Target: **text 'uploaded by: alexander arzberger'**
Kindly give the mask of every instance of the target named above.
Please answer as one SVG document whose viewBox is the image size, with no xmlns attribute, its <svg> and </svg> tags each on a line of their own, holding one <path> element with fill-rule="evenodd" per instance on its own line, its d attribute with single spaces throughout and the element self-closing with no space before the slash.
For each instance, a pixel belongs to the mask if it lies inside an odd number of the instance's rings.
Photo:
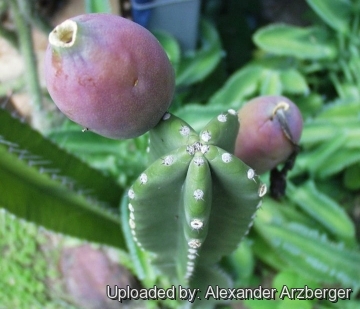
<svg viewBox="0 0 360 309">
<path fill-rule="evenodd" d="M 273 300 L 277 298 L 283 300 L 287 298 L 293 300 L 297 299 L 300 300 L 312 300 L 310 299 L 328 300 L 331 302 L 336 303 L 339 299 L 344 300 L 349 300 L 353 290 L 350 288 L 319 288 L 311 289 L 306 285 L 302 288 L 289 288 L 285 284 L 279 292 L 276 288 L 264 288 L 260 286 L 254 289 L 248 288 L 242 288 L 232 289 L 209 286 L 204 294 L 204 298 L 208 300 L 212 298 L 220 300 L 245 300 L 249 299 L 268 300 Z"/>
<path fill-rule="evenodd" d="M 295 300 L 313 300 L 311 299 L 326 300 L 335 303 L 339 300 L 349 300 L 353 291 L 351 288 L 318 288 L 312 289 L 306 285 L 301 288 L 290 288 L 285 285 L 279 290 L 275 288 L 266 288 L 259 286 L 256 288 L 222 288 L 216 285 L 207 287 L 205 291 L 195 288 L 187 288 L 180 285 L 176 288 L 173 284 L 170 288 L 166 289 L 160 288 L 156 286 L 152 288 L 135 289 L 128 286 L 125 288 L 113 287 L 107 286 L 107 297 L 114 300 L 121 302 L 125 300 L 136 300 L 140 299 L 145 300 L 163 300 L 167 299 L 174 300 L 185 300 L 192 303 L 198 300 L 208 300 L 212 299 L 219 300 L 273 300 L 278 299 L 282 300 L 286 299 Z"/>
</svg>

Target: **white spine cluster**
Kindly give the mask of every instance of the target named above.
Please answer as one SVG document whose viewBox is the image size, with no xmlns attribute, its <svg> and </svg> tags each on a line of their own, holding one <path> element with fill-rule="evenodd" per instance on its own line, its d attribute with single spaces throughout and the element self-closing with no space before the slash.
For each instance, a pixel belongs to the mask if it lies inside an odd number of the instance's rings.
<svg viewBox="0 0 360 309">
<path fill-rule="evenodd" d="M 200 248 L 202 243 L 201 242 L 199 239 L 192 239 L 188 242 L 188 246 L 193 249 L 197 249 Z"/>
<path fill-rule="evenodd" d="M 219 122 L 225 123 L 227 120 L 227 116 L 223 114 L 219 114 L 217 118 Z"/>
<path fill-rule="evenodd" d="M 221 157 L 223 162 L 226 163 L 230 163 L 232 161 L 232 157 L 230 153 L 223 153 Z"/>
<path fill-rule="evenodd" d="M 201 246 L 201 242 L 197 239 L 191 239 L 188 243 L 189 248 L 188 249 L 188 253 L 187 258 L 188 258 L 187 262 L 186 269 L 185 279 L 189 279 L 192 275 L 194 271 L 195 267 L 195 261 L 197 257 L 198 248 Z"/>
<path fill-rule="evenodd" d="M 168 166 L 172 165 L 174 162 L 174 157 L 170 155 L 168 157 L 167 155 L 164 159 L 163 157 L 163 165 Z"/>
<path fill-rule="evenodd" d="M 171 116 L 171 114 L 167 112 L 166 112 L 163 117 L 162 119 L 165 121 L 169 119 Z"/>
<path fill-rule="evenodd" d="M 134 199 L 135 197 L 135 193 L 133 189 L 129 189 L 128 193 L 128 197 L 131 199 Z"/>
<path fill-rule="evenodd" d="M 195 149 L 193 145 L 188 145 L 186 148 L 186 152 L 190 155 L 194 155 L 195 153 Z"/>
<path fill-rule="evenodd" d="M 193 194 L 193 197 L 196 199 L 194 200 L 200 201 L 198 200 L 203 200 L 204 194 L 203 190 L 199 189 L 196 189 Z"/>
<path fill-rule="evenodd" d="M 188 260 L 187 265 L 187 271 L 185 277 L 186 279 L 190 278 L 194 270 L 195 266 L 195 262 L 192 260 Z"/>
<path fill-rule="evenodd" d="M 130 210 L 129 219 L 129 224 L 131 231 L 131 233 L 133 237 L 133 239 L 136 243 L 140 249 L 144 250 L 142 245 L 137 238 L 136 233 L 136 229 L 135 231 L 136 226 L 135 219 L 135 214 L 133 205 L 130 202 L 128 205 L 129 212 Z"/>
<path fill-rule="evenodd" d="M 247 178 L 251 180 L 255 177 L 255 171 L 254 170 L 250 168 L 247 172 Z"/>
<path fill-rule="evenodd" d="M 195 157 L 193 161 L 195 165 L 197 165 L 199 167 L 203 165 L 204 165 L 205 161 L 204 158 L 200 157 Z"/>
<path fill-rule="evenodd" d="M 201 133 L 201 139 L 206 142 L 210 142 L 208 141 L 210 140 L 212 136 L 210 131 L 207 130 Z"/>
<path fill-rule="evenodd" d="M 201 153 L 206 154 L 209 150 L 210 149 L 209 145 L 201 145 L 201 148 L 200 149 Z"/>
<path fill-rule="evenodd" d="M 193 219 L 192 221 L 191 219 L 190 225 L 192 228 L 192 229 L 196 230 L 200 230 L 203 226 L 204 224 L 202 220 L 198 219 Z"/>
<path fill-rule="evenodd" d="M 258 191 L 259 197 L 263 197 L 266 193 L 267 192 L 267 188 L 266 184 L 261 184 Z"/>
<path fill-rule="evenodd" d="M 142 173 L 139 178 L 140 179 L 140 183 L 142 184 L 146 184 L 148 180 L 148 178 L 146 174 L 144 173 Z"/>
<path fill-rule="evenodd" d="M 180 133 L 181 135 L 186 137 L 187 135 L 188 137 L 191 131 L 189 127 L 187 126 L 181 126 L 180 131 Z"/>
<path fill-rule="evenodd" d="M 233 115 L 237 115 L 237 112 L 233 109 L 229 109 L 228 112 L 229 114 Z"/>
</svg>

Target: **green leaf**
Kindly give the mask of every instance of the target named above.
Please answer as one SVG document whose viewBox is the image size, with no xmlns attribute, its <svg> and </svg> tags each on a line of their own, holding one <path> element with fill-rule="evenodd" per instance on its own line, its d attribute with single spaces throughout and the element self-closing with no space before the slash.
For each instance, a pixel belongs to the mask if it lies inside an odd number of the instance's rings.
<svg viewBox="0 0 360 309">
<path fill-rule="evenodd" d="M 325 236 L 314 230 L 297 223 L 283 223 L 280 225 L 274 222 L 270 224 L 258 220 L 256 223 L 256 229 L 260 232 L 262 236 L 295 271 L 317 282 L 327 284 L 333 284 L 340 283 L 344 286 L 351 287 L 356 290 L 360 287 L 360 270 L 359 266 L 360 260 L 360 254 L 359 250 L 351 250 L 346 248 L 340 243 L 335 243 L 328 240 Z"/>
<path fill-rule="evenodd" d="M 92 132 L 83 132 L 79 129 L 74 130 L 72 129 L 65 129 L 63 130 L 59 130 L 53 131 L 48 134 L 48 137 L 57 144 L 62 147 L 80 156 L 103 155 L 108 154 L 117 155 L 121 150 L 121 145 L 122 141 L 111 139 L 106 138 Z"/>
<path fill-rule="evenodd" d="M 313 91 L 305 96 L 304 96 L 296 98 L 295 102 L 299 108 L 304 119 L 309 119 L 320 112 L 322 109 L 324 105 L 324 100 L 325 98 L 319 94 Z M 305 124 L 304 128 L 304 130 L 306 126 Z"/>
<path fill-rule="evenodd" d="M 356 163 L 360 162 L 360 153 L 359 149 L 342 149 L 341 151 L 337 151 L 328 159 L 318 166 L 318 170 L 316 172 L 318 177 L 322 179 L 326 179 L 325 178 L 340 172 L 349 166 Z"/>
<path fill-rule="evenodd" d="M 59 182 L 52 179 L 51 175 L 41 173 L 34 167 L 19 159 L 16 155 L 9 153 L 8 148 L 0 144 L 0 206 L 19 217 L 42 226 L 51 230 L 91 241 L 110 245 L 121 248 L 125 248 L 125 243 L 121 232 L 119 223 L 115 212 L 108 208 L 102 207 L 90 201 L 83 195 L 79 194 L 64 186 Z"/>
<path fill-rule="evenodd" d="M 260 88 L 260 94 L 263 95 L 280 95 L 282 92 L 282 83 L 281 83 L 279 71 L 269 69 L 271 70 L 268 70 L 264 71 L 261 77 Z"/>
<path fill-rule="evenodd" d="M 343 299 L 345 300 L 340 300 L 336 303 L 333 304 L 335 308 L 342 309 L 359 309 L 360 307 L 360 300 L 352 299 Z M 321 309 L 329 309 L 329 307 L 325 307 L 327 308 L 318 308 Z M 333 308 L 332 306 L 331 308 Z"/>
<path fill-rule="evenodd" d="M 267 222 L 271 222 L 275 220 L 277 222 L 295 222 L 303 224 L 310 227 L 314 225 L 317 221 L 312 218 L 298 209 L 296 205 L 292 200 L 285 198 L 280 201 L 277 201 L 269 197 L 268 197 L 263 200 L 263 205 L 260 216 L 267 216 Z M 292 189 L 292 185 L 289 181 L 288 186 Z"/>
<path fill-rule="evenodd" d="M 109 139 L 89 131 L 85 132 L 81 132 L 81 128 L 77 126 L 74 128 L 64 128 L 48 133 L 48 137 L 57 144 L 79 157 L 93 167 L 103 172 L 117 177 L 118 181 L 122 186 L 126 186 L 140 174 L 146 166 L 147 160 L 146 153 L 146 149 L 148 145 L 148 134 L 133 139 L 119 140 Z M 121 192 L 121 189 L 116 191 Z"/>
<path fill-rule="evenodd" d="M 321 115 L 314 120 L 311 120 L 305 123 L 301 139 L 301 144 L 307 147 L 309 147 L 323 143 L 327 143 L 332 144 L 332 140 L 339 140 L 343 140 L 344 144 L 344 147 L 349 149 L 360 148 L 360 129 L 357 117 L 341 117 L 341 114 L 337 117 L 333 116 L 325 117 L 321 117 Z M 354 111 L 354 116 L 358 113 Z"/>
<path fill-rule="evenodd" d="M 277 24 L 273 24 L 265 27 L 257 31 L 253 37 L 255 44 L 259 47 L 270 53 L 282 56 L 291 56 L 300 59 L 309 59 L 314 60 L 321 59 L 325 59 L 329 60 L 334 59 L 337 54 L 337 50 L 333 43 L 327 38 L 327 34 L 321 29 L 315 27 L 303 28 L 287 25 Z"/>
<path fill-rule="evenodd" d="M 313 218 L 320 223 L 338 239 L 351 244 L 356 243 L 355 236 L 355 228 L 352 221 L 342 207 L 335 201 L 317 189 L 313 181 L 307 181 L 304 185 L 295 187 L 289 183 L 288 186 L 288 197 L 295 203 L 300 206 L 302 210 L 309 214 Z"/>
<path fill-rule="evenodd" d="M 295 299 L 287 298 L 286 295 L 282 301 L 281 299 L 277 308 L 278 309 L 286 309 L 290 308 L 295 309 L 310 309 L 314 308 L 313 306 L 313 302 L 309 299 Z"/>
<path fill-rule="evenodd" d="M 88 196 L 106 203 L 117 210 L 120 198 L 123 191 L 117 184 L 113 178 L 106 176 L 101 172 L 92 168 L 81 160 L 62 149 L 57 145 L 47 139 L 28 125 L 13 117 L 6 111 L 0 108 L 0 144 L 7 145 L 10 152 L 14 153 L 28 164 L 35 167 L 40 171 L 50 174 L 52 178 L 57 180 L 61 183 L 66 183 L 74 189 L 80 190 L 86 192 Z"/>
<path fill-rule="evenodd" d="M 350 99 L 351 100 L 338 100 L 332 103 L 325 105 L 324 109 L 322 111 L 318 116 L 318 118 L 331 120 L 334 121 L 343 121 L 347 122 L 351 119 L 352 120 L 357 120 L 358 118 L 357 116 L 360 111 L 360 105 L 359 101 Z"/>
<path fill-rule="evenodd" d="M 359 162 L 357 163 L 352 165 L 345 170 L 343 177 L 343 182 L 345 187 L 350 190 L 359 190 L 360 188 L 360 164 Z"/>
<path fill-rule="evenodd" d="M 345 0 L 328 0 L 324 1 L 312 0 L 306 0 L 310 6 L 323 20 L 326 23 L 335 30 L 339 31 L 343 33 L 349 32 L 349 24 L 351 13 L 353 9 L 351 1 Z"/>
<path fill-rule="evenodd" d="M 305 170 L 315 175 L 321 175 L 323 176 L 331 174 L 338 170 L 338 164 L 334 170 L 335 166 L 330 165 L 330 161 L 333 161 L 339 154 L 340 158 L 340 162 L 336 161 L 342 166 L 346 166 L 348 164 L 347 161 L 346 156 L 344 156 L 344 150 L 343 148 L 346 142 L 346 138 L 342 133 L 331 139 L 327 140 L 314 150 L 310 152 L 305 153 L 297 158 L 297 163 L 295 167 L 294 172 L 300 170 L 304 171 Z"/>
<path fill-rule="evenodd" d="M 196 296 L 199 297 L 194 303 L 193 308 L 208 309 L 213 309 L 217 305 L 218 305 L 230 302 L 228 300 L 218 299 L 214 299 L 212 291 L 216 291 L 216 287 L 227 289 L 233 287 L 233 283 L 230 277 L 221 269 L 215 266 L 211 267 L 198 267 L 194 275 L 193 279 L 190 283 L 190 287 L 193 289 L 197 289 L 198 292 Z M 207 292 L 208 298 L 204 298 Z"/>
<path fill-rule="evenodd" d="M 180 62 L 181 53 L 180 46 L 176 39 L 173 36 L 166 32 L 162 31 L 156 31 L 152 34 L 154 34 L 156 38 L 157 38 L 167 54 L 171 63 L 175 69 L 175 71 L 176 71 Z"/>
<path fill-rule="evenodd" d="M 182 107 L 176 111 L 177 116 L 187 122 L 192 124 L 192 128 L 198 133 L 210 120 L 224 111 L 224 106 L 220 105 L 208 106 L 210 105 L 192 104 L 187 104 Z"/>
<path fill-rule="evenodd" d="M 276 270 L 281 270 L 287 267 L 288 264 L 286 262 L 281 256 L 277 254 L 269 244 L 261 237 L 256 233 L 252 238 L 254 242 L 252 247 L 255 255 L 259 260 L 268 265 L 272 268 Z M 255 229 L 256 227 L 256 220 L 258 219 L 255 219 Z"/>
<path fill-rule="evenodd" d="M 310 146 L 314 144 L 317 144 L 321 142 L 325 142 L 341 134 L 341 128 L 328 121 L 316 119 L 317 120 L 310 120 L 305 123 L 301 137 L 301 144 L 305 146 Z"/>
<path fill-rule="evenodd" d="M 280 77 L 281 83 L 283 90 L 284 93 L 295 94 L 303 94 L 305 95 L 309 93 L 309 88 L 307 84 L 307 82 L 305 78 L 298 70 L 294 69 L 290 69 L 282 71 L 281 70 Z"/>
<path fill-rule="evenodd" d="M 246 306 L 246 308 L 253 309 L 279 309 L 279 303 L 274 300 L 265 300 L 265 301 L 262 299 L 247 299 L 243 301 Z"/>
<path fill-rule="evenodd" d="M 307 171 L 320 178 L 324 178 L 334 174 L 340 172 L 347 167 L 360 161 L 360 129 L 357 120 L 353 117 L 343 117 L 339 116 L 335 121 L 335 116 L 328 119 L 318 117 L 316 120 L 305 125 L 301 142 L 311 150 L 299 156 L 293 172 L 295 174 L 303 171 Z"/>
<path fill-rule="evenodd" d="M 251 242 L 247 239 L 244 239 L 240 244 L 238 248 L 229 256 L 225 257 L 228 267 L 225 269 L 229 272 L 235 277 L 235 284 L 237 287 L 244 286 L 248 286 L 253 278 L 254 274 L 255 266 L 255 262 L 254 255 Z"/>
<path fill-rule="evenodd" d="M 108 0 L 85 0 L 85 9 L 86 13 L 111 13 L 111 8 L 110 1 Z"/>
<path fill-rule="evenodd" d="M 178 69 L 176 79 L 176 84 L 179 86 L 186 86 L 201 81 L 213 71 L 221 60 L 222 50 L 220 39 L 215 27 L 209 22 L 203 19 L 200 24 L 200 31 L 203 42 L 201 48 L 193 53 L 188 55 L 183 58 Z"/>
<path fill-rule="evenodd" d="M 255 93 L 259 86 L 259 83 L 261 79 L 261 75 L 264 69 L 258 66 L 254 65 L 249 65 L 232 74 L 226 82 L 222 88 L 221 88 L 210 98 L 209 105 L 217 105 L 223 108 L 229 107 L 233 107 L 239 109 L 245 98 L 249 97 Z"/>
<path fill-rule="evenodd" d="M 301 276 L 290 267 L 286 268 L 280 272 L 274 277 L 272 286 L 278 290 L 280 292 L 285 284 L 289 289 L 294 288 L 302 287 L 306 285 L 311 289 L 319 287 L 316 281 L 312 282 L 309 278 Z"/>
<path fill-rule="evenodd" d="M 288 268 L 283 270 L 276 275 L 273 280 L 272 286 L 277 289 L 278 293 L 278 297 L 284 288 L 289 290 L 295 288 L 304 287 L 305 285 L 312 289 L 316 288 L 320 288 L 319 285 L 305 277 L 302 276 L 291 268 Z M 307 309 L 311 309 L 313 308 L 312 304 L 318 300 L 316 298 L 311 300 L 309 299 L 291 299 L 286 296 L 282 299 L 280 299 L 279 309 L 292 307 L 291 308 Z"/>
<path fill-rule="evenodd" d="M 1 170 L 0 177 L 1 185 L 0 202 L 1 206 L 20 217 L 59 232 L 77 237 L 121 247 L 125 245 L 120 231 L 120 227 L 114 216 L 118 211 L 117 205 L 120 199 L 122 190 L 113 179 L 92 168 L 74 156 L 63 150 L 26 124 L 11 116 L 7 111 L 0 109 L 0 144 L 2 155 L 0 159 Z"/>
</svg>

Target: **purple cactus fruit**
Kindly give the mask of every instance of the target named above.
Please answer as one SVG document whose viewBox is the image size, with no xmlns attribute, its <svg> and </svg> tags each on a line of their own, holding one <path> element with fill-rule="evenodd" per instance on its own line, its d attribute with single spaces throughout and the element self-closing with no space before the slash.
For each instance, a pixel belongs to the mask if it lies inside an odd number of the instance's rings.
<svg viewBox="0 0 360 309">
<path fill-rule="evenodd" d="M 49 44 L 46 52 L 45 67 L 45 77 L 48 90 L 56 105 L 65 115 L 85 128 L 107 137 L 116 139 L 121 138 L 131 138 L 141 135 L 155 126 L 167 110 L 173 97 L 175 82 L 174 71 L 165 52 L 157 40 L 148 30 L 133 22 L 116 15 L 104 14 L 85 14 L 66 20 L 55 28 L 49 35 Z"/>
<path fill-rule="evenodd" d="M 240 127 L 236 142 L 235 151 L 235 155 L 255 170 L 258 175 L 272 169 L 280 163 L 284 162 L 295 150 L 300 139 L 302 130 L 303 123 L 301 113 L 295 104 L 285 97 L 279 96 L 261 96 L 251 100 L 240 109 L 238 114 L 240 123 Z"/>
</svg>

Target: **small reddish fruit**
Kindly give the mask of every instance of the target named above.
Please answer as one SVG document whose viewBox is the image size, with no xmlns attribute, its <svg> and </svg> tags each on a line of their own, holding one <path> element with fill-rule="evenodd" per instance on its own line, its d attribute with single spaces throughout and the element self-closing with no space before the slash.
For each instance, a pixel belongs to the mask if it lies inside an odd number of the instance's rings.
<svg viewBox="0 0 360 309">
<path fill-rule="evenodd" d="M 272 169 L 279 164 L 283 162 L 295 151 L 301 135 L 303 123 L 301 113 L 295 104 L 285 97 L 279 96 L 261 96 L 251 100 L 240 109 L 238 114 L 240 127 L 236 142 L 235 151 L 235 155 L 238 157 L 260 174 Z"/>
<path fill-rule="evenodd" d="M 66 116 L 84 127 L 101 135 L 111 138 L 131 138 L 141 135 L 155 126 L 167 110 L 172 100 L 175 84 L 174 71 L 165 52 L 157 40 L 148 30 L 133 22 L 116 15 L 104 14 L 85 14 L 66 20 L 55 28 L 49 35 L 49 44 L 46 52 L 45 73 L 46 82 L 49 93 L 57 106 Z"/>
</svg>

